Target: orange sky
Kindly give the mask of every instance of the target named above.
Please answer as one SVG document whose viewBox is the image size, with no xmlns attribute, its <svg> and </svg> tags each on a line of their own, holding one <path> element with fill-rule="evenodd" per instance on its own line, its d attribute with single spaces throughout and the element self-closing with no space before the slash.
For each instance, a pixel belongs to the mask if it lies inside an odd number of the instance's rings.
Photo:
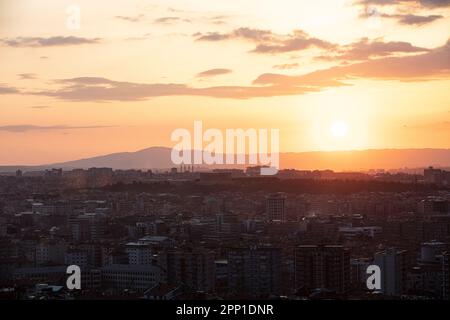
<svg viewBox="0 0 450 320">
<path fill-rule="evenodd" d="M 0 165 L 50 163 L 121 151 L 132 151 L 156 145 L 173 146 L 169 135 L 176 128 L 192 128 L 194 120 L 203 120 L 204 126 L 218 128 L 280 128 L 281 151 L 339 150 L 379 148 L 450 148 L 450 1 L 434 0 L 401 1 L 357 0 L 276 1 L 272 0 L 221 1 L 217 0 L 120 0 L 116 1 L 60 0 L 2 0 L 0 6 Z M 67 26 L 70 15 L 66 11 L 70 5 L 77 5 L 81 13 L 79 30 Z M 336 124 L 346 126 L 343 135 L 335 132 Z"/>
</svg>

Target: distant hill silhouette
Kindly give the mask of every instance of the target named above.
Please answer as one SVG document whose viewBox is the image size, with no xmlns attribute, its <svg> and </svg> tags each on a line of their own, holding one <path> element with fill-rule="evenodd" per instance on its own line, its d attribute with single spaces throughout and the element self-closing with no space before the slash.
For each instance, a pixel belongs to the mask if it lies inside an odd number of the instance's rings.
<svg viewBox="0 0 450 320">
<path fill-rule="evenodd" d="M 450 149 L 372 149 L 374 150 L 315 152 L 281 153 L 280 158 L 281 168 L 292 168 L 308 170 L 322 169 L 329 169 L 337 171 L 350 171 L 374 169 L 422 168 L 432 165 L 438 167 L 450 167 Z M 66 169 L 98 167 L 110 167 L 116 169 L 166 169 L 175 166 L 170 159 L 171 149 L 166 147 L 151 147 L 134 152 L 124 152 L 65 162 L 38 166 L 0 166 L 0 172 L 10 172 L 19 169 L 26 170 L 40 170 L 50 168 L 62 168 Z M 203 164 L 204 168 L 209 167 Z"/>
</svg>

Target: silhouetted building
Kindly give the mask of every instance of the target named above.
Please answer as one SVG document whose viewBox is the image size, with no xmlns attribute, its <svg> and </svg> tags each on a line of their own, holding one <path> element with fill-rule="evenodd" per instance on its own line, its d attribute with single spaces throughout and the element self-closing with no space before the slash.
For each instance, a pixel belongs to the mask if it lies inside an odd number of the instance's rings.
<svg viewBox="0 0 450 320">
<path fill-rule="evenodd" d="M 213 292 L 215 287 L 215 266 L 214 253 L 210 251 L 202 249 L 195 249 L 191 251 L 184 250 L 170 251 L 161 254 L 160 262 L 166 269 L 168 282 L 172 284 L 182 284 L 194 291 L 209 292 Z"/>
<path fill-rule="evenodd" d="M 442 256 L 442 298 L 445 300 L 450 300 L 450 252 L 444 252 Z"/>
<path fill-rule="evenodd" d="M 429 184 L 444 185 L 448 185 L 450 182 L 450 172 L 444 171 L 446 170 L 436 169 L 432 167 L 430 167 L 424 170 L 424 182 Z"/>
<path fill-rule="evenodd" d="M 270 221 L 285 221 L 285 207 L 286 195 L 282 193 L 276 193 L 269 195 L 266 199 L 266 211 L 267 219 Z"/>
<path fill-rule="evenodd" d="M 309 290 L 318 289 L 327 289 L 332 290 L 338 293 L 344 293 L 349 289 L 350 283 L 350 257 L 349 250 L 340 245 L 300 245 L 295 250 L 295 285 L 297 289 L 305 289 Z"/>
<path fill-rule="evenodd" d="M 420 202 L 418 206 L 418 209 L 419 213 L 427 215 L 433 215 L 446 214 L 450 213 L 450 204 L 448 200 L 440 197 L 428 197 Z"/>
<path fill-rule="evenodd" d="M 374 263 L 380 267 L 381 271 L 381 292 L 387 295 L 394 296 L 399 296 L 405 292 L 406 284 L 406 277 L 408 264 L 407 261 L 407 251 L 403 250 L 399 251 L 394 248 L 389 248 L 384 251 L 376 253 L 375 256 Z"/>
<path fill-rule="evenodd" d="M 111 289 L 117 291 L 121 291 L 127 289 L 142 292 L 166 280 L 164 271 L 161 267 L 153 265 L 112 265 L 101 268 L 101 272 L 103 289 Z"/>
<path fill-rule="evenodd" d="M 253 297 L 264 296 L 272 294 L 279 293 L 281 289 L 281 250 L 278 248 L 262 248 L 236 248 L 228 250 L 228 284 L 230 293 L 241 295 L 249 295 Z"/>
</svg>

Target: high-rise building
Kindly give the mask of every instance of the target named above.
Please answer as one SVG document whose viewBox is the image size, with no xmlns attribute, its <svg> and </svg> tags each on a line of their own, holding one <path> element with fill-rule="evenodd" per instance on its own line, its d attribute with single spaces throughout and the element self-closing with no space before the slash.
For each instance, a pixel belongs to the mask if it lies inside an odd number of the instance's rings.
<svg viewBox="0 0 450 320">
<path fill-rule="evenodd" d="M 88 252 L 84 250 L 82 250 L 75 248 L 70 248 L 65 254 L 65 265 L 76 265 L 80 267 L 83 270 L 87 269 L 89 265 L 89 261 Z"/>
<path fill-rule="evenodd" d="M 128 289 L 135 290 L 139 292 L 142 292 L 166 280 L 164 271 L 161 267 L 154 265 L 112 265 L 101 268 L 102 286 L 104 289 L 123 290 Z"/>
<path fill-rule="evenodd" d="M 125 245 L 125 251 L 128 256 L 128 263 L 131 265 L 148 265 L 152 264 L 152 250 L 150 245 L 145 243 L 139 242 L 130 242 Z"/>
<path fill-rule="evenodd" d="M 215 259 L 214 252 L 199 248 L 201 249 L 189 250 L 178 250 L 174 251 L 170 250 L 160 254 L 160 263 L 167 271 L 167 278 L 169 283 L 176 284 L 182 284 L 194 291 L 201 292 L 213 292 L 215 289 Z"/>
<path fill-rule="evenodd" d="M 228 284 L 230 293 L 240 295 L 249 295 L 252 297 L 256 297 L 279 293 L 281 289 L 281 250 L 278 248 L 261 247 L 257 248 L 234 248 L 229 250 L 228 255 Z"/>
<path fill-rule="evenodd" d="M 336 291 L 338 293 L 344 293 L 349 289 L 350 283 L 350 254 L 348 249 L 338 245 L 302 245 L 295 248 L 295 285 L 296 289 L 306 289 L 310 290 L 317 289 L 327 289 Z"/>
<path fill-rule="evenodd" d="M 389 248 L 381 252 L 375 253 L 375 265 L 380 266 L 381 276 L 381 292 L 386 295 L 395 296 L 399 296 L 404 293 L 407 281 L 407 270 L 408 264 L 407 259 L 407 251 L 403 250 L 399 251 L 394 248 Z"/>
<path fill-rule="evenodd" d="M 110 168 L 89 168 L 87 172 L 88 185 L 91 187 L 104 187 L 104 186 L 112 184 L 114 174 L 112 169 Z"/>
<path fill-rule="evenodd" d="M 426 215 L 445 215 L 449 213 L 450 213 L 450 202 L 446 199 L 439 197 L 429 197 L 419 202 L 418 207 L 419 214 L 420 213 Z"/>
<path fill-rule="evenodd" d="M 216 215 L 216 227 L 214 235 L 216 239 L 224 241 L 232 241 L 238 239 L 242 228 L 238 215 L 237 215 L 230 211 L 226 211 Z"/>
<path fill-rule="evenodd" d="M 285 207 L 286 195 L 283 193 L 275 193 L 266 197 L 266 211 L 267 219 L 270 221 L 285 221 Z"/>
<path fill-rule="evenodd" d="M 36 255 L 35 253 L 36 264 L 38 266 L 47 264 L 51 263 L 56 264 L 63 264 L 65 259 L 66 243 L 59 241 L 41 241 L 36 247 Z"/>
<path fill-rule="evenodd" d="M 72 235 L 73 239 L 77 241 L 94 240 L 100 239 L 104 236 L 106 229 L 106 219 L 103 214 L 95 213 L 88 213 L 80 215 L 70 215 L 68 222 Z"/>
<path fill-rule="evenodd" d="M 450 300 L 450 252 L 444 252 L 442 256 L 442 298 L 445 300 Z"/>
<path fill-rule="evenodd" d="M 371 263 L 370 259 L 368 258 L 354 258 L 356 259 L 351 259 L 350 263 L 351 265 L 351 276 L 350 280 L 352 287 L 357 288 L 365 287 L 367 278 L 368 278 L 367 269 Z"/>
<path fill-rule="evenodd" d="M 430 168 L 424 169 L 424 179 L 425 183 L 436 184 L 441 184 L 443 179 L 442 180 L 443 173 L 442 175 L 443 171 L 440 169 L 436 169 L 432 167 L 428 167 Z"/>
</svg>

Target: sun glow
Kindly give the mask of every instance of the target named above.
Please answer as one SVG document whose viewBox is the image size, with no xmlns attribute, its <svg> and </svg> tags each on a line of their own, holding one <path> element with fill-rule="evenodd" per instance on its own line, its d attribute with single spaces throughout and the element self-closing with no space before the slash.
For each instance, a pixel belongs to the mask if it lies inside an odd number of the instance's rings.
<svg viewBox="0 0 450 320">
<path fill-rule="evenodd" d="M 337 121 L 333 122 L 330 128 L 330 130 L 331 134 L 335 137 L 346 137 L 349 131 L 347 123 L 343 121 Z"/>
</svg>

